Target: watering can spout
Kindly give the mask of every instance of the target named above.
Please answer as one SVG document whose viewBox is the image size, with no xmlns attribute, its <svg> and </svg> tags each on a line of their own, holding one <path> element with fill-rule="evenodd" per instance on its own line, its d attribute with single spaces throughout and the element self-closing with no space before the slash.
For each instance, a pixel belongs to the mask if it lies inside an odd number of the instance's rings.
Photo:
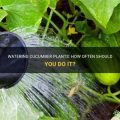
<svg viewBox="0 0 120 120">
<path fill-rule="evenodd" d="M 27 54 L 27 50 L 24 42 L 23 41 L 17 34 L 9 32 L 1 32 L 0 35 L 0 88 L 7 88 L 11 87 L 19 82 L 26 71 L 28 60 L 26 59 L 9 58 L 8 56 L 14 54 Z"/>
</svg>

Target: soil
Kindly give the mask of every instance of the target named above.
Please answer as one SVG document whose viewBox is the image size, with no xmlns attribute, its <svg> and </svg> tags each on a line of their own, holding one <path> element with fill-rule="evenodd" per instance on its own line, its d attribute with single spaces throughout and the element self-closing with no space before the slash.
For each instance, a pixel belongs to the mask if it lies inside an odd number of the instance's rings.
<svg viewBox="0 0 120 120">
<path fill-rule="evenodd" d="M 106 103 L 102 103 L 92 107 L 91 112 L 92 113 L 88 114 L 89 120 L 110 120 L 113 116 L 113 114 L 115 110 L 119 110 L 120 108 L 120 106 L 117 104 L 105 102 Z"/>
</svg>

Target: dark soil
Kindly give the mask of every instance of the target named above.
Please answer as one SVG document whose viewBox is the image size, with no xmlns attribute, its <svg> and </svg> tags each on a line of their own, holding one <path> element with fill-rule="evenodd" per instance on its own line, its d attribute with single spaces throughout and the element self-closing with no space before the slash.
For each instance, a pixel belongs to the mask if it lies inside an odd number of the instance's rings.
<svg viewBox="0 0 120 120">
<path fill-rule="evenodd" d="M 119 110 L 120 108 L 120 106 L 116 104 L 112 103 L 104 102 L 106 103 L 99 104 L 95 106 L 92 107 L 90 115 L 89 113 L 88 116 L 89 120 L 110 120 L 113 116 L 113 114 L 115 110 Z"/>
</svg>

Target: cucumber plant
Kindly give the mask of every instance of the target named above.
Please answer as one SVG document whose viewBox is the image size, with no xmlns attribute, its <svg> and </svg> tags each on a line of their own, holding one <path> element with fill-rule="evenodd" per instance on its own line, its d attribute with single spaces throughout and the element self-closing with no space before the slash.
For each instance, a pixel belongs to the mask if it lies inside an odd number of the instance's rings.
<svg viewBox="0 0 120 120">
<path fill-rule="evenodd" d="M 65 39 L 68 44 L 72 42 L 75 47 L 80 45 L 86 39 L 87 39 L 87 45 L 90 41 L 91 45 L 93 45 L 93 43 L 97 44 L 97 47 L 102 44 L 102 45 L 106 46 L 106 44 L 110 47 L 119 47 L 120 45 L 120 11 L 120 0 L 86 0 L 68 0 L 68 5 L 70 9 L 70 13 L 69 13 L 65 11 L 61 12 L 57 10 L 56 9 L 57 4 L 58 0 L 0 0 L 0 27 L 7 31 L 9 31 L 13 30 L 17 28 L 22 28 L 24 32 L 36 33 L 41 26 L 44 27 L 44 31 L 41 31 L 44 39 L 50 28 L 54 29 L 56 34 L 55 35 Z M 120 105 L 120 99 L 118 96 L 120 95 L 120 91 L 114 92 L 111 91 L 111 87 L 119 81 L 119 77 L 120 77 L 119 73 L 95 73 L 95 77 L 96 77 L 98 81 L 107 87 L 107 93 L 102 94 L 104 93 L 97 92 L 91 88 L 87 87 L 88 86 L 81 85 L 80 88 L 85 90 L 104 100 L 110 101 L 112 102 L 119 103 Z M 52 19 L 52 18 L 55 14 L 61 21 L 62 19 L 62 25 L 61 29 L 58 25 L 54 24 L 58 21 Z M 69 37 L 73 35 L 77 35 L 80 36 L 78 41 L 76 43 L 73 39 L 73 37 Z M 47 21 L 45 26 L 40 25 L 42 20 L 47 20 Z M 89 65 L 91 68 L 95 65 L 91 64 Z M 50 10 L 50 13 L 48 14 L 47 10 Z M 100 67 L 100 63 L 96 64 Z M 88 37 L 86 38 L 86 36 L 91 36 L 93 37 Z M 115 65 L 113 69 L 117 69 L 115 67 Z M 110 65 L 108 65 L 109 69 Z M 60 113 L 63 114 L 63 112 Z M 63 6 L 66 7 L 68 6 Z M 99 43 L 98 41 L 99 38 Z"/>
</svg>

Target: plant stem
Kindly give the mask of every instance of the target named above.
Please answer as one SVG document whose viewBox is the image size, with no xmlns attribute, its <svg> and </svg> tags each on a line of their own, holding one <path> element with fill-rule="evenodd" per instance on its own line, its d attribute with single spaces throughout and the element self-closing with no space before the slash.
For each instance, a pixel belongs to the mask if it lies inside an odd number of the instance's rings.
<svg viewBox="0 0 120 120">
<path fill-rule="evenodd" d="M 110 102 L 113 102 L 119 104 L 120 104 L 120 102 L 112 97 L 110 97 L 112 96 L 108 94 L 104 94 L 103 97 L 105 99 L 102 99 Z"/>
<path fill-rule="evenodd" d="M 68 23 L 66 19 L 65 19 L 63 15 L 62 15 L 57 11 L 56 10 L 51 8 L 54 12 L 63 22 L 63 26 L 61 30 L 62 34 L 64 39 L 68 42 L 68 38 L 66 33 L 66 29 L 68 25 Z"/>
<path fill-rule="evenodd" d="M 76 45 L 78 46 L 81 41 L 85 38 L 85 35 L 84 35 L 77 41 Z"/>
<path fill-rule="evenodd" d="M 114 94 L 116 96 L 120 94 L 120 91 L 118 91 L 112 94 Z"/>
<path fill-rule="evenodd" d="M 43 35 L 43 40 L 48 30 L 50 23 L 53 13 L 52 9 L 51 11 L 47 22 Z"/>
<path fill-rule="evenodd" d="M 54 23 L 55 22 L 50 21 L 50 22 L 54 28 L 58 31 L 58 33 L 62 34 L 60 30 Z M 43 17 L 47 20 L 49 19 L 45 16 Z"/>
<path fill-rule="evenodd" d="M 95 95 L 96 96 L 101 97 L 99 98 L 103 98 L 102 94 L 99 93 L 93 90 L 86 86 L 82 86 L 81 84 L 80 88 L 81 87 L 85 90 Z"/>
<path fill-rule="evenodd" d="M 52 9 L 54 13 L 59 16 L 64 23 L 66 23 L 67 22 L 65 18 L 57 11 L 51 8 L 51 11 Z"/>
<path fill-rule="evenodd" d="M 120 101 L 114 98 L 113 98 L 106 96 L 103 95 L 99 93 L 94 90 L 91 89 L 86 86 L 79 86 L 81 87 L 85 90 L 91 93 L 99 98 L 104 101 L 106 100 L 110 102 L 114 102 L 115 103 L 120 104 Z"/>
<path fill-rule="evenodd" d="M 120 99 L 115 96 L 111 91 L 110 86 L 108 86 L 107 91 L 108 91 L 108 95 L 109 95 L 113 98 L 120 103 Z"/>
</svg>

